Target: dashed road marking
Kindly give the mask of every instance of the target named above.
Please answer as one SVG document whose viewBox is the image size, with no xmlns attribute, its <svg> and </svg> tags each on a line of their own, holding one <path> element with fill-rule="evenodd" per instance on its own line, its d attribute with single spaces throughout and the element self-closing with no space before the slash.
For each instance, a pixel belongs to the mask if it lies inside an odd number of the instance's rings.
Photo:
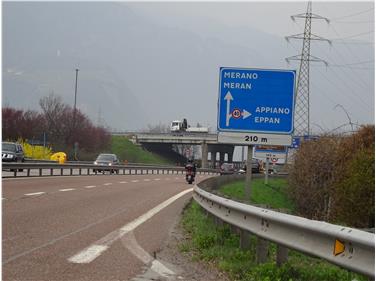
<svg viewBox="0 0 376 281">
<path fill-rule="evenodd" d="M 149 182 L 151 180 L 149 179 L 144 179 L 145 182 Z"/>
<path fill-rule="evenodd" d="M 132 182 L 137 183 L 135 182 L 139 182 L 139 180 L 132 180 Z"/>
<path fill-rule="evenodd" d="M 59 189 L 59 191 L 64 192 L 76 190 L 72 188 L 67 188 L 69 189 Z"/>
<path fill-rule="evenodd" d="M 93 185 L 90 185 L 88 186 L 83 187 L 89 189 L 91 188 L 95 188 L 97 186 Z"/>
<path fill-rule="evenodd" d="M 34 196 L 38 195 L 45 194 L 45 192 L 37 192 L 33 193 L 23 194 L 26 196 Z"/>
<path fill-rule="evenodd" d="M 160 178 L 156 178 L 156 179 L 153 180 L 155 181 L 160 181 L 161 179 Z"/>
<path fill-rule="evenodd" d="M 125 181 L 120 181 L 122 182 L 118 182 L 124 184 L 129 182 Z"/>
<path fill-rule="evenodd" d="M 132 231 L 145 222 L 172 203 L 181 197 L 193 190 L 193 188 L 189 188 L 191 189 L 185 190 L 163 202 L 139 217 L 131 222 L 116 230 L 110 233 L 70 258 L 67 260 L 72 263 L 89 263 L 98 257 L 116 241 L 122 238 L 123 236 Z"/>
<path fill-rule="evenodd" d="M 107 186 L 112 185 L 112 183 L 105 183 L 102 185 Z"/>
</svg>

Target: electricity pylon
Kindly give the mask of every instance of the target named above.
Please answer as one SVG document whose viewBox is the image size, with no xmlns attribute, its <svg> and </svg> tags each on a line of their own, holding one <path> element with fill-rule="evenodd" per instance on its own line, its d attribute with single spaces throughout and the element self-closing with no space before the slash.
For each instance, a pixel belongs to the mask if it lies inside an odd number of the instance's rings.
<svg viewBox="0 0 376 281">
<path fill-rule="evenodd" d="M 300 65 L 295 94 L 295 103 L 294 126 L 294 135 L 299 136 L 310 135 L 310 89 L 309 85 L 310 75 L 310 61 L 315 62 L 322 62 L 328 66 L 327 62 L 310 54 L 310 46 L 311 40 L 327 41 L 331 45 L 331 41 L 311 33 L 311 25 L 312 19 L 319 19 L 324 20 L 329 24 L 329 19 L 320 16 L 312 13 L 312 4 L 309 0 L 306 13 L 290 16 L 294 22 L 296 18 L 305 18 L 305 24 L 304 33 L 285 37 L 288 42 L 291 39 L 302 39 L 303 41 L 302 53 L 285 59 L 288 63 L 292 60 L 300 60 Z"/>
</svg>

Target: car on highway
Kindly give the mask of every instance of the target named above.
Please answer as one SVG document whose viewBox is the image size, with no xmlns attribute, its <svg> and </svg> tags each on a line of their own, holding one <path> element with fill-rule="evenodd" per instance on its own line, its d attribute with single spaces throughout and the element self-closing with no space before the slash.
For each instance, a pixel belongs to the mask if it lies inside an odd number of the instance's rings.
<svg viewBox="0 0 376 281">
<path fill-rule="evenodd" d="M 24 152 L 21 144 L 12 142 L 2 142 L 2 161 L 5 162 L 24 162 L 25 160 Z"/>
<path fill-rule="evenodd" d="M 21 144 L 13 142 L 2 142 L 2 162 L 23 162 L 25 161 L 25 157 L 23 149 Z M 19 169 L 19 171 L 23 172 L 23 169 Z"/>
<path fill-rule="evenodd" d="M 103 153 L 99 154 L 97 158 L 94 162 L 95 163 L 93 164 L 98 166 L 98 168 L 93 169 L 93 173 L 100 172 L 110 171 L 110 173 L 114 173 L 115 171 L 118 175 L 119 174 L 119 170 L 118 168 L 114 168 L 112 167 L 120 164 L 120 163 L 117 156 L 114 154 Z"/>
<path fill-rule="evenodd" d="M 260 173 L 261 171 L 261 165 L 258 159 L 253 158 L 252 161 L 252 173 Z M 238 171 L 239 174 L 243 174 L 246 173 L 247 167 L 245 164 L 244 167 Z"/>
<path fill-rule="evenodd" d="M 236 171 L 235 167 L 233 163 L 223 163 L 220 167 L 220 175 L 223 175 L 234 174 Z"/>
</svg>

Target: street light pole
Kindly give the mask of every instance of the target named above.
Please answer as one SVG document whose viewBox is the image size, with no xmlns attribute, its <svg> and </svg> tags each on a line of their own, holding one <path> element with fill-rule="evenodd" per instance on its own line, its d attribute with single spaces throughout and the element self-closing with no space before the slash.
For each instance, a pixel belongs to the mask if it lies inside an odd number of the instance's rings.
<svg viewBox="0 0 376 281">
<path fill-rule="evenodd" d="M 76 72 L 75 89 L 74 103 L 73 114 L 73 135 L 75 139 L 76 123 L 76 107 L 77 95 L 77 91 L 78 73 L 79 69 L 77 68 L 76 67 Z M 74 155 L 74 159 L 77 160 L 77 145 L 75 140 L 73 145 Z"/>
<path fill-rule="evenodd" d="M 74 104 L 74 117 L 75 117 L 76 109 L 77 93 L 77 87 L 78 77 L 78 73 L 79 69 L 76 69 L 76 76 L 75 85 L 75 89 Z M 75 123 L 75 118 L 74 119 L 74 125 Z"/>
</svg>

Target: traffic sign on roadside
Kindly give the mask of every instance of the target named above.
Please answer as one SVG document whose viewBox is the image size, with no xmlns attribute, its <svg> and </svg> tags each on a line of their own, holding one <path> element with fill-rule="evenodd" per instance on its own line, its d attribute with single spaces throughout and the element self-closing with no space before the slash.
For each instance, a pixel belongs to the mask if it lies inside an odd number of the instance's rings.
<svg viewBox="0 0 376 281">
<path fill-rule="evenodd" d="M 291 145 L 291 134 L 293 130 L 294 95 L 295 81 L 295 71 L 291 70 L 270 70 L 238 68 L 220 67 L 220 78 L 218 108 L 218 141 L 230 143 L 232 138 L 233 143 L 238 143 L 247 145 L 258 144 L 271 145 L 275 144 L 282 145 Z M 264 134 L 273 134 L 270 139 Z M 237 137 L 233 138 L 234 132 Z"/>
</svg>

